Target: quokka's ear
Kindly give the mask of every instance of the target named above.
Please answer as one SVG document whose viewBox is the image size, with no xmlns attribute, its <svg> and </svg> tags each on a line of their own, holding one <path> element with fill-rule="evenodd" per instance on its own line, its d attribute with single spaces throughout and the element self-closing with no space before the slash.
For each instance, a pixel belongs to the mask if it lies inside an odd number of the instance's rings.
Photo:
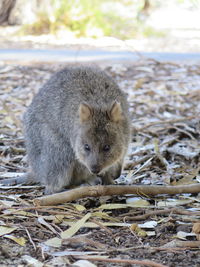
<svg viewBox="0 0 200 267">
<path fill-rule="evenodd" d="M 79 107 L 79 110 L 78 110 L 80 122 L 84 122 L 89 120 L 91 118 L 92 114 L 92 108 L 88 105 L 84 103 L 81 103 Z"/>
<path fill-rule="evenodd" d="M 118 122 L 118 121 L 122 120 L 123 116 L 122 108 L 120 103 L 117 101 L 115 101 L 112 106 L 109 113 L 110 120 L 114 122 Z"/>
</svg>

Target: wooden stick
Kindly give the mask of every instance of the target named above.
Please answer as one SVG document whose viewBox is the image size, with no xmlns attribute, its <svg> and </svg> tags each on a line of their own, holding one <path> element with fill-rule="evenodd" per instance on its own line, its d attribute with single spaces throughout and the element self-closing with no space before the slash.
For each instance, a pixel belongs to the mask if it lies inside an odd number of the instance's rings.
<svg viewBox="0 0 200 267">
<path fill-rule="evenodd" d="M 81 187 L 63 192 L 55 194 L 37 198 L 33 200 L 34 205 L 39 206 L 46 206 L 55 205 L 87 197 L 94 197 L 105 196 L 118 195 L 133 194 L 145 196 L 153 196 L 163 194 L 169 194 L 171 195 L 185 193 L 200 193 L 200 184 L 191 184 L 193 185 L 173 186 L 146 186 L 142 185 L 128 186 L 120 186 L 116 185 L 100 186 L 102 185 L 95 186 Z"/>
<path fill-rule="evenodd" d="M 131 264 L 136 264 L 144 266 L 155 267 L 168 267 L 168 266 L 161 264 L 155 262 L 150 260 L 140 260 L 124 259 L 113 259 L 100 257 L 84 256 L 76 256 L 76 258 L 81 259 L 83 259 L 91 261 L 95 261 L 108 262 L 117 264 L 118 263 L 122 263 Z"/>
</svg>

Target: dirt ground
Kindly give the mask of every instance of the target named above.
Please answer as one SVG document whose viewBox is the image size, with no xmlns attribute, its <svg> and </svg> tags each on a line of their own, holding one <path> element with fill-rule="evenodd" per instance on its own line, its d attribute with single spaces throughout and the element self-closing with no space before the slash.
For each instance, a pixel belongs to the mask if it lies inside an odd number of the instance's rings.
<svg viewBox="0 0 200 267">
<path fill-rule="evenodd" d="M 198 234 L 192 232 L 192 228 L 200 229 L 200 199 L 198 194 L 158 195 L 154 197 L 146 195 L 130 195 L 81 199 L 55 206 L 35 207 L 32 202 L 33 199 L 43 195 L 43 188 L 39 185 L 18 185 L 14 186 L 0 186 L 0 266 L 73 266 L 124 266 L 160 266 L 177 267 L 200 266 L 200 245 Z M 149 59 L 144 59 L 133 64 L 101 64 L 101 68 L 114 78 L 122 89 L 127 92 L 132 116 L 133 133 L 132 140 L 122 176 L 116 183 L 130 185 L 141 184 L 150 186 L 161 185 L 188 185 L 199 184 L 199 155 L 200 151 L 199 134 L 200 126 L 199 121 L 200 101 L 200 65 L 186 65 L 167 62 L 162 63 Z M 26 172 L 27 166 L 22 128 L 22 114 L 38 90 L 54 71 L 60 69 L 64 65 L 52 64 L 40 64 L 18 65 L 1 62 L 0 69 L 0 91 L 1 111 L 0 156 L 1 154 L 0 178 L 14 177 L 18 173 Z M 114 262 L 106 262 L 107 258 Z M 68 230 L 67 236 L 62 235 Z M 132 262 L 135 260 L 147 262 Z M 86 262 L 79 262 L 83 258 Z"/>
</svg>

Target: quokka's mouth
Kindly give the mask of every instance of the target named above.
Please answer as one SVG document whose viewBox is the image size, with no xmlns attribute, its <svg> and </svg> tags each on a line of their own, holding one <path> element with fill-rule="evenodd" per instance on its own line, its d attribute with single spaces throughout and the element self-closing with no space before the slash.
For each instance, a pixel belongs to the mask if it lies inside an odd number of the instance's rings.
<svg viewBox="0 0 200 267">
<path fill-rule="evenodd" d="M 100 174 L 101 170 L 100 168 L 96 168 L 92 167 L 90 170 L 93 174 L 97 175 Z"/>
<path fill-rule="evenodd" d="M 101 167 L 97 166 L 91 166 L 87 168 L 89 169 L 89 171 L 93 174 L 99 176 L 100 176 L 100 175 L 103 171 L 103 169 Z"/>
</svg>

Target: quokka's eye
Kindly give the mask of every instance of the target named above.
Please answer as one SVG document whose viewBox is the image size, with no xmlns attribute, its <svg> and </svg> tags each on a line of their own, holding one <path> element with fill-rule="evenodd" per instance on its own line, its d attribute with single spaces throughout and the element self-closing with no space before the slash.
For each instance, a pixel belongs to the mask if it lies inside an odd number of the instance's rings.
<svg viewBox="0 0 200 267">
<path fill-rule="evenodd" d="M 103 151 L 106 152 L 110 151 L 110 145 L 106 145 L 103 147 Z"/>
<path fill-rule="evenodd" d="M 89 145 L 87 144 L 84 145 L 84 150 L 86 151 L 90 151 L 91 150 Z"/>
</svg>

